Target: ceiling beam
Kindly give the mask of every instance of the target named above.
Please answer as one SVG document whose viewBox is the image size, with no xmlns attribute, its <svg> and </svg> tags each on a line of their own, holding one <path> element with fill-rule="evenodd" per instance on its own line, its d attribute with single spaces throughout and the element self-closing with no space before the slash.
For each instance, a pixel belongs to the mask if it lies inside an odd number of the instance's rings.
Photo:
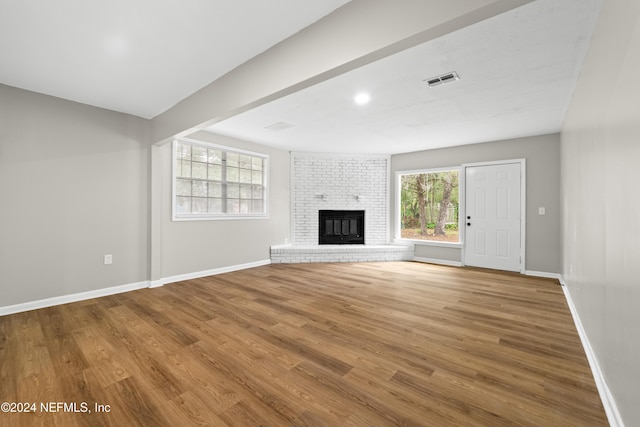
<svg viewBox="0 0 640 427">
<path fill-rule="evenodd" d="M 191 133 L 238 114 L 393 54 L 521 6 L 535 0 L 450 0 L 443 2 L 416 0 L 353 0 L 347 4 L 308 27 L 243 64 L 177 104 L 152 120 L 154 142 L 159 143 L 167 142 L 174 137 Z M 215 54 L 215 52 L 204 52 L 201 54 Z"/>
</svg>

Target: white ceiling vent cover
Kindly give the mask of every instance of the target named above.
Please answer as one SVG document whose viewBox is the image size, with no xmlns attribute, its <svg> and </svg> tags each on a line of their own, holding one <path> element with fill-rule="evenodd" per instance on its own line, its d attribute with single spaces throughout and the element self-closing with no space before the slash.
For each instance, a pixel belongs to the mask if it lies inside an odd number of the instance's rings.
<svg viewBox="0 0 640 427">
<path fill-rule="evenodd" d="M 279 122 L 265 127 L 265 129 L 267 129 L 276 132 L 281 131 L 295 127 L 292 124 L 284 122 Z"/>
<path fill-rule="evenodd" d="M 434 87 L 439 86 L 443 84 L 449 83 L 461 79 L 455 71 L 454 72 L 450 72 L 439 76 L 424 80 L 428 85 L 430 87 Z"/>
</svg>

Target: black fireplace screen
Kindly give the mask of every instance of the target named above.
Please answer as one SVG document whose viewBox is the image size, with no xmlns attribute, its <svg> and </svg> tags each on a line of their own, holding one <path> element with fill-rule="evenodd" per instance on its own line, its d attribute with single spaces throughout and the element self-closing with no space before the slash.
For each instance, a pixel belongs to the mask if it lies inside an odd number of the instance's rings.
<svg viewBox="0 0 640 427">
<path fill-rule="evenodd" d="M 319 210 L 319 244 L 364 244 L 364 210 Z"/>
</svg>

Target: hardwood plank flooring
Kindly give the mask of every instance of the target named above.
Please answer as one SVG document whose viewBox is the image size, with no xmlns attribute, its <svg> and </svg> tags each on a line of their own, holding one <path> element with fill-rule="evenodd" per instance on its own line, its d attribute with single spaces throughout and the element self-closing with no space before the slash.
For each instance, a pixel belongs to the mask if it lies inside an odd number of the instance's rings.
<svg viewBox="0 0 640 427">
<path fill-rule="evenodd" d="M 0 317 L 0 402 L 36 403 L 35 413 L 0 412 L 1 426 L 258 426 L 398 426 L 593 426 L 608 425 L 585 354 L 558 281 L 487 270 L 448 267 L 409 262 L 377 263 L 271 265 L 33 311 Z"/>
</svg>

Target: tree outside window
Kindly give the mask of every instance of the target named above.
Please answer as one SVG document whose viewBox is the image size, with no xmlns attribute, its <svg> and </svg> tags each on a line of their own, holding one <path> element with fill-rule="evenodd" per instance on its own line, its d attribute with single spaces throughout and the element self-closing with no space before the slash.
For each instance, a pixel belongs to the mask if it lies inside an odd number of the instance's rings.
<svg viewBox="0 0 640 427">
<path fill-rule="evenodd" d="M 400 174 L 400 224 L 401 238 L 421 240 L 459 243 L 459 169 L 452 170 L 424 171 Z"/>
</svg>

